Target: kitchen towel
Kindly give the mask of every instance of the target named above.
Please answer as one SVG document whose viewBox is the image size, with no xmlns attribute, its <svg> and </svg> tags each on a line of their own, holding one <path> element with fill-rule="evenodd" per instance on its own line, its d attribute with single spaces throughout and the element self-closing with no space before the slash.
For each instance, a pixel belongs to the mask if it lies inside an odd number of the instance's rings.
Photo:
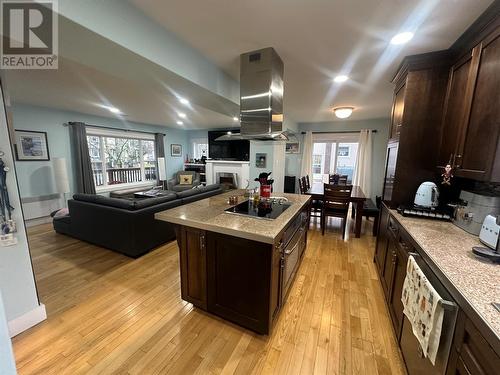
<svg viewBox="0 0 500 375">
<path fill-rule="evenodd" d="M 441 302 L 442 298 L 435 290 L 418 265 L 413 256 L 410 255 L 407 263 L 407 272 L 405 277 L 401 299 L 404 307 L 403 311 L 412 326 L 413 333 L 419 342 L 425 357 L 428 357 L 432 364 L 435 365 L 436 356 L 438 351 L 444 314 L 444 310 Z"/>
</svg>

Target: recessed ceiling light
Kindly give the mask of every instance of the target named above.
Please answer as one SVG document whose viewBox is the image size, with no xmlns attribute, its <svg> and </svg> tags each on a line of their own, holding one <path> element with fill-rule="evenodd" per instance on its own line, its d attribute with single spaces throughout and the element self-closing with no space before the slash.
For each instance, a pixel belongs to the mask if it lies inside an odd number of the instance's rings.
<svg viewBox="0 0 500 375">
<path fill-rule="evenodd" d="M 346 81 L 350 78 L 346 75 L 339 75 L 334 78 L 334 82 L 339 83 L 341 83 Z"/>
<path fill-rule="evenodd" d="M 186 114 L 184 113 L 180 112 L 179 111 L 178 116 L 182 118 L 186 118 Z"/>
<path fill-rule="evenodd" d="M 354 107 L 337 107 L 339 108 L 334 108 L 334 112 L 337 118 L 341 118 L 342 119 L 350 117 L 354 109 Z"/>
<path fill-rule="evenodd" d="M 182 125 L 185 124 L 181 121 L 180 121 L 175 122 L 179 125 Z"/>
<path fill-rule="evenodd" d="M 119 109 L 115 107 L 104 105 L 102 107 L 109 110 L 111 112 L 116 114 L 120 114 L 121 113 L 120 109 Z"/>
<path fill-rule="evenodd" d="M 237 117 L 233 117 L 233 121 L 235 121 L 235 122 L 239 120 L 239 118 Z"/>
<path fill-rule="evenodd" d="M 408 42 L 413 38 L 414 34 L 415 33 L 409 32 L 404 32 L 396 34 L 391 40 L 390 43 L 396 45 L 404 44 Z"/>
<path fill-rule="evenodd" d="M 180 103 L 185 104 L 183 105 L 188 105 L 190 104 L 189 100 L 186 99 L 181 97 L 182 98 L 179 98 Z"/>
</svg>

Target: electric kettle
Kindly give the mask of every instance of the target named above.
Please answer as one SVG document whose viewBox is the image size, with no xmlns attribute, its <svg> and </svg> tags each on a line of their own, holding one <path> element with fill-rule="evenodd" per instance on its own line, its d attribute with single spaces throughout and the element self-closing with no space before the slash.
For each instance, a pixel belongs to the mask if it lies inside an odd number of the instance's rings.
<svg viewBox="0 0 500 375">
<path fill-rule="evenodd" d="M 436 184 L 432 182 L 426 181 L 421 184 L 418 189 L 415 195 L 414 204 L 417 206 L 429 208 L 433 208 L 438 206 L 438 201 L 439 193 Z"/>
</svg>

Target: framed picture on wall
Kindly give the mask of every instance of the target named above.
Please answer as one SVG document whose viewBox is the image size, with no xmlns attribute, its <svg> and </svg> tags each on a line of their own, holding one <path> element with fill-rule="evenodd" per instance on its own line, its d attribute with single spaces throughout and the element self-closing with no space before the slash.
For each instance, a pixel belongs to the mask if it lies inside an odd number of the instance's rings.
<svg viewBox="0 0 500 375">
<path fill-rule="evenodd" d="M 176 157 L 181 157 L 182 155 L 182 145 L 178 144 L 171 144 L 171 156 Z"/>
<path fill-rule="evenodd" d="M 50 160 L 48 144 L 47 133 L 45 132 L 34 131 L 16 130 L 15 133 L 15 141 L 16 157 L 18 161 L 46 161 Z"/>
<path fill-rule="evenodd" d="M 267 154 L 265 153 L 256 153 L 256 159 L 255 166 L 258 168 L 266 168 L 266 162 Z"/>
<path fill-rule="evenodd" d="M 287 142 L 285 146 L 285 152 L 291 154 L 296 154 L 300 153 L 300 143 L 298 142 Z"/>
</svg>

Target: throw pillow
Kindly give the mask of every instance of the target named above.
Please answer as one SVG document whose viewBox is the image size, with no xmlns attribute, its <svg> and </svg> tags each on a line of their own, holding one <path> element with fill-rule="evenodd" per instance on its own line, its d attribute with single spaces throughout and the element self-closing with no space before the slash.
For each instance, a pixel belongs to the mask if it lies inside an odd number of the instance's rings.
<svg viewBox="0 0 500 375">
<path fill-rule="evenodd" d="M 180 185 L 190 185 L 192 184 L 193 176 L 189 174 L 190 175 L 181 175 L 183 174 L 179 175 Z"/>
</svg>

